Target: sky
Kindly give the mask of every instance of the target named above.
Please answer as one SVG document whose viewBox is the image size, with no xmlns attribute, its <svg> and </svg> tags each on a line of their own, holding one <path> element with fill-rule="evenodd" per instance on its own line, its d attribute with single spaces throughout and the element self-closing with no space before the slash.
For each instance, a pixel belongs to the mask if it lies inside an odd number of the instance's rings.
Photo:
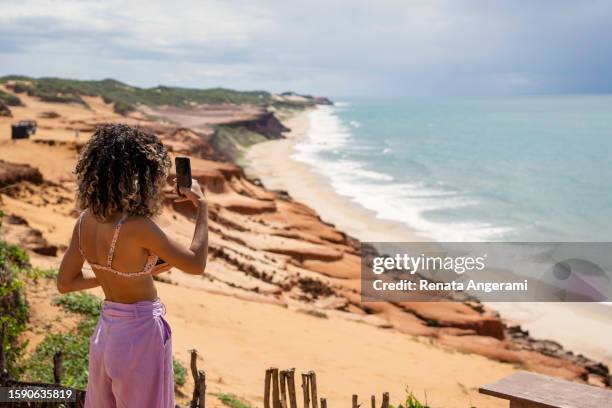
<svg viewBox="0 0 612 408">
<path fill-rule="evenodd" d="M 0 0 L 0 73 L 90 79 L 114 78 L 136 86 L 152 87 L 160 84 L 201 88 L 221 86 L 237 89 L 263 89 L 275 92 L 290 90 L 316 95 L 368 97 L 423 97 L 612 92 L 612 0 L 394 0 L 364 1 L 360 0 L 256 1 L 228 0 L 99 0 Z"/>
</svg>

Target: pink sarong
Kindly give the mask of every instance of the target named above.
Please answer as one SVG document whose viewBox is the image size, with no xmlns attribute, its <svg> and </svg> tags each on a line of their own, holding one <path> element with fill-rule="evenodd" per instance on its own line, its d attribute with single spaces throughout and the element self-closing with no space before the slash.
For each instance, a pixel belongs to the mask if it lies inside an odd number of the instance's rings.
<svg viewBox="0 0 612 408">
<path fill-rule="evenodd" d="M 172 357 L 171 330 L 163 315 L 165 310 L 163 304 L 158 300 L 127 304 L 105 301 L 98 324 L 90 340 L 89 372 L 85 408 L 175 408 Z"/>
</svg>

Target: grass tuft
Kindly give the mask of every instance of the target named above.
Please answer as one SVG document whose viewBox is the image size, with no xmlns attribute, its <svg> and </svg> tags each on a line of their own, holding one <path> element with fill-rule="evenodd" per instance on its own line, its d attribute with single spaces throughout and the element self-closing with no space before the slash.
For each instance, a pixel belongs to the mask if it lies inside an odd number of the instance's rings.
<svg viewBox="0 0 612 408">
<path fill-rule="evenodd" d="M 215 395 L 223 404 L 231 408 L 252 408 L 250 404 L 233 394 L 221 393 L 215 393 L 211 395 Z"/>
<path fill-rule="evenodd" d="M 391 408 L 432 408 L 425 402 L 424 404 L 420 402 L 413 392 L 407 389 L 406 390 L 406 396 L 405 400 L 403 404 L 401 402 L 398 406 L 390 405 Z"/>
</svg>

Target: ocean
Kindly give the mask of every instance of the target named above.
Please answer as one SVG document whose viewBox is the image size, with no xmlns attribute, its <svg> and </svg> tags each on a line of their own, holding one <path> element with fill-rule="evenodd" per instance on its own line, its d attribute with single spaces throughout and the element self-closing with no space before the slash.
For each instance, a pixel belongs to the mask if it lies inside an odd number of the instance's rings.
<svg viewBox="0 0 612 408">
<path fill-rule="evenodd" d="M 310 130 L 295 146 L 292 158 L 306 163 L 329 181 L 337 193 L 374 212 L 378 218 L 402 223 L 424 238 L 439 241 L 560 241 L 608 242 L 612 240 L 612 95 L 569 95 L 438 101 L 378 100 L 353 100 L 319 108 L 310 112 Z"/>
</svg>

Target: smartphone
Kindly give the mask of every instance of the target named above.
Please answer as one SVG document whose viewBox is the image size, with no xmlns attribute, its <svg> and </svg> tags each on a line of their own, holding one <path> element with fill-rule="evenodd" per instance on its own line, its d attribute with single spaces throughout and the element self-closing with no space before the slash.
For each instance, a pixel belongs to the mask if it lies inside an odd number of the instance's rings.
<svg viewBox="0 0 612 408">
<path fill-rule="evenodd" d="M 175 160 L 176 173 L 177 183 L 177 191 L 178 187 L 182 187 L 191 188 L 192 182 L 190 159 L 187 157 L 176 157 Z"/>
</svg>

